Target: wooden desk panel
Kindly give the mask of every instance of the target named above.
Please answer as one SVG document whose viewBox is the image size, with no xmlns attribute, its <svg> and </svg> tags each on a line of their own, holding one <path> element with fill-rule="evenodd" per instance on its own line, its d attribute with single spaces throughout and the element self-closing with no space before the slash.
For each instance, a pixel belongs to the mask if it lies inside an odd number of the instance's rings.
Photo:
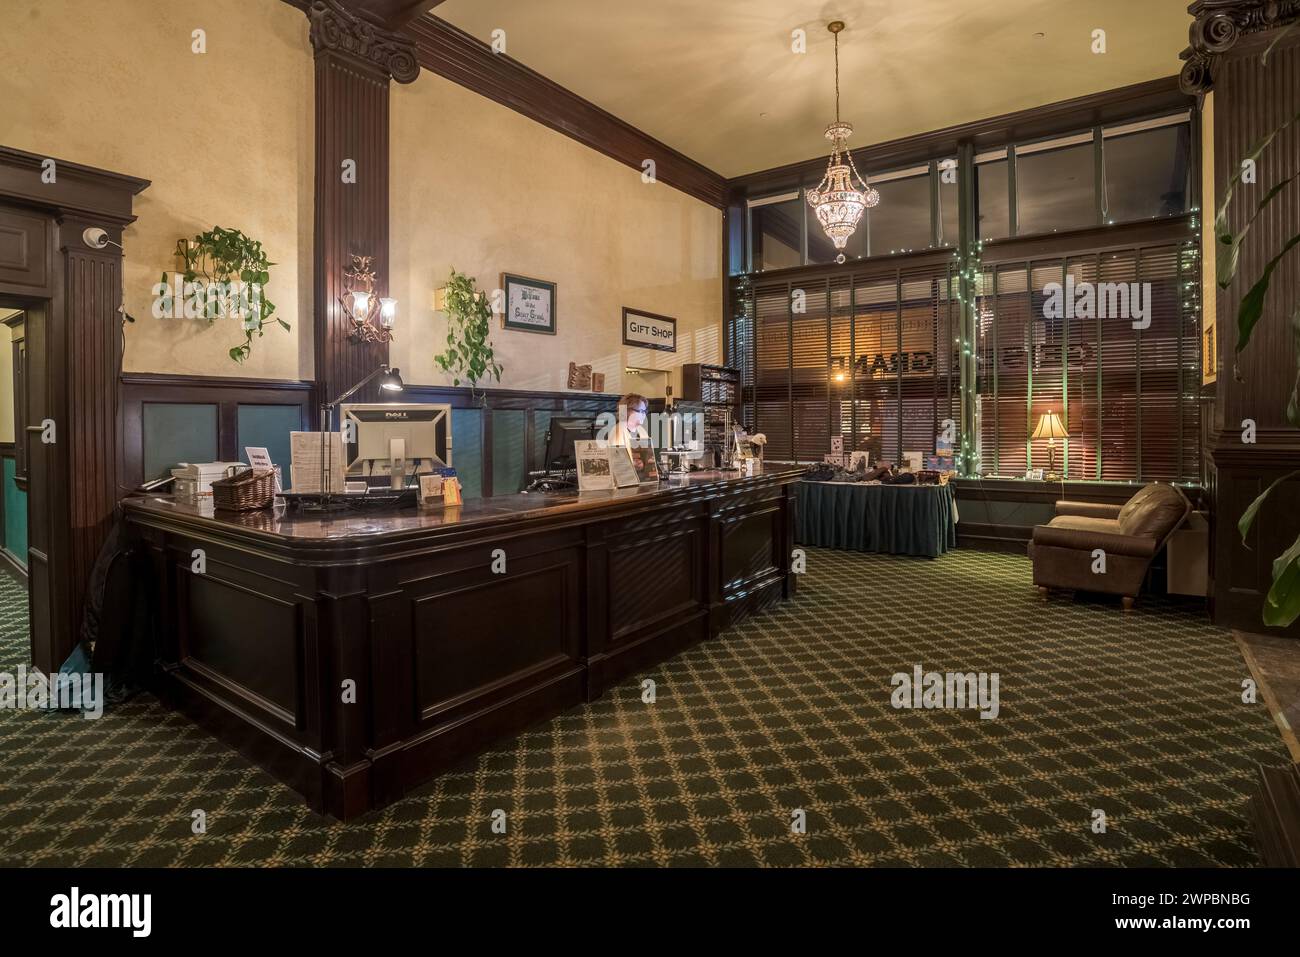
<svg viewBox="0 0 1300 957">
<path fill-rule="evenodd" d="M 255 513 L 220 513 L 158 497 L 127 500 L 127 522 L 145 546 L 158 592 L 158 694 L 286 781 L 316 809 L 346 819 L 382 805 L 499 739 L 600 695 L 610 686 L 792 593 L 793 488 L 801 469 L 773 469 L 751 478 L 700 472 L 681 482 L 609 493 L 507 496 L 436 512 L 409 510 L 321 517 L 278 509 Z M 192 572 L 194 549 L 203 549 L 207 570 Z M 505 571 L 492 570 L 494 550 L 505 551 Z"/>
</svg>

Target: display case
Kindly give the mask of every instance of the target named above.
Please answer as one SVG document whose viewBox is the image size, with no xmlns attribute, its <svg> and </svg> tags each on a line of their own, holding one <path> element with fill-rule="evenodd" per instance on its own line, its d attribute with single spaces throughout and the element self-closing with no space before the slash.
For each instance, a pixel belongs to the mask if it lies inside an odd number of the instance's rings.
<svg viewBox="0 0 1300 957">
<path fill-rule="evenodd" d="M 704 445 L 707 452 L 720 456 L 727 447 L 729 439 L 727 432 L 728 423 L 737 424 L 741 422 L 740 385 L 740 371 L 729 367 L 697 363 L 683 365 L 681 401 L 692 403 L 698 403 L 704 418 Z"/>
</svg>

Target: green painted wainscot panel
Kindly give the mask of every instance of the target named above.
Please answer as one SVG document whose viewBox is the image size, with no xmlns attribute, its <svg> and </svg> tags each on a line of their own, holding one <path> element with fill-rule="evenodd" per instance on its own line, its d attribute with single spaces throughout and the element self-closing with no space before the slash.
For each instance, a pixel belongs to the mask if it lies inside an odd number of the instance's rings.
<svg viewBox="0 0 1300 957">
<path fill-rule="evenodd" d="M 462 486 L 463 499 L 482 498 L 482 456 L 481 409 L 457 409 L 452 411 L 452 433 L 453 439 L 452 462 Z"/>
<path fill-rule="evenodd" d="M 492 438 L 493 490 L 494 496 L 514 494 L 522 490 L 525 484 L 526 461 L 525 431 L 527 412 L 520 410 L 495 410 L 492 419 L 493 434 Z"/>
<path fill-rule="evenodd" d="M 551 421 L 557 414 L 548 410 L 535 410 L 534 415 L 534 461 L 538 470 L 547 468 L 545 457 L 547 442 L 547 434 Z"/>
<path fill-rule="evenodd" d="M 218 405 L 202 403 L 144 403 L 142 413 L 143 474 L 145 481 L 169 475 L 169 470 L 181 462 L 202 463 L 216 461 L 218 454 Z"/>
<path fill-rule="evenodd" d="M 287 485 L 291 461 L 290 432 L 304 430 L 298 405 L 256 404 L 239 404 L 237 412 L 237 442 L 238 456 L 241 461 L 247 461 L 245 449 L 249 447 L 262 447 L 268 450 L 273 464 L 280 466 L 283 480 Z"/>
<path fill-rule="evenodd" d="M 4 546 L 25 568 L 27 563 L 27 494 L 22 490 L 15 483 L 16 462 L 13 458 L 3 458 L 4 530 Z"/>
</svg>

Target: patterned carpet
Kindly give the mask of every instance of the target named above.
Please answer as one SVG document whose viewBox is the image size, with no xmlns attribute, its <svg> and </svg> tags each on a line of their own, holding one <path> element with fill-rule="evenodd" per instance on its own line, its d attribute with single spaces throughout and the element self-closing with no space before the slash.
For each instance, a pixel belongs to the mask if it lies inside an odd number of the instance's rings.
<svg viewBox="0 0 1300 957">
<path fill-rule="evenodd" d="M 639 678 L 489 751 L 382 811 L 346 826 L 315 816 L 286 788 L 146 695 L 93 722 L 71 715 L 0 710 L 0 865 L 490 866 L 576 865 L 923 865 L 1258 865 L 1245 808 L 1256 762 L 1284 765 L 1288 754 L 1263 706 L 1239 700 L 1246 668 L 1229 635 L 1207 624 L 1195 605 L 1147 598 L 1130 617 L 1105 600 L 1038 602 L 1023 557 L 958 551 L 933 561 L 811 550 L 798 598 L 646 673 L 657 682 L 657 702 L 643 704 Z M 925 670 L 998 672 L 1001 716 L 986 721 L 970 710 L 894 710 L 889 675 L 919 665 Z M 12 671 L 27 655 L 24 591 L 0 573 L 0 670 Z M 794 809 L 806 811 L 806 834 L 790 833 Z M 190 832 L 195 809 L 206 812 L 206 834 Z M 506 811 L 506 834 L 493 833 L 491 814 Z M 1106 812 L 1106 833 L 1093 833 L 1093 809 Z"/>
</svg>

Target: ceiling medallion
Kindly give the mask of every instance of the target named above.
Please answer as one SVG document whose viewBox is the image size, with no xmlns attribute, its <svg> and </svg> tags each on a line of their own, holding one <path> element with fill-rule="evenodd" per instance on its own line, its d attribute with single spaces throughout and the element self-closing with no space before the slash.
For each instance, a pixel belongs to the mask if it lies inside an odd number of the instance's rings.
<svg viewBox="0 0 1300 957">
<path fill-rule="evenodd" d="M 880 200 L 879 192 L 869 185 L 857 171 L 846 143 L 853 130 L 851 124 L 840 121 L 839 102 L 838 36 L 846 25 L 839 20 L 830 22 L 827 28 L 835 37 L 835 71 L 836 115 L 835 122 L 828 126 L 825 135 L 832 145 L 832 151 L 825 176 L 815 189 L 808 191 L 807 198 L 826 234 L 832 241 L 837 250 L 842 250 L 857 227 L 865 210 L 878 205 Z M 842 251 L 836 258 L 837 263 L 845 263 L 846 257 Z M 861 188 L 855 188 L 854 177 Z"/>
</svg>

